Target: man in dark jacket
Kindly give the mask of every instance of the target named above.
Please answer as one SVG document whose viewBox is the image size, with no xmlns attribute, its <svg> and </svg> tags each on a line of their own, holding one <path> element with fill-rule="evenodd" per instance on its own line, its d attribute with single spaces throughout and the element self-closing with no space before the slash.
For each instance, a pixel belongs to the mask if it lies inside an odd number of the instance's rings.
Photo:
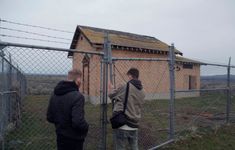
<svg viewBox="0 0 235 150">
<path fill-rule="evenodd" d="M 83 146 L 84 140 L 87 134 L 89 125 L 87 123 L 84 117 L 84 96 L 79 92 L 79 88 L 81 83 L 81 78 L 82 74 L 80 70 L 74 70 L 69 71 L 68 76 L 68 80 L 59 82 L 57 86 L 55 87 L 53 95 L 51 96 L 47 113 L 47 120 L 55 125 L 56 129 L 57 141 L 57 150 L 82 150 Z"/>
<path fill-rule="evenodd" d="M 129 93 L 128 93 L 126 109 L 125 114 L 127 119 L 127 123 L 119 128 L 114 130 L 114 139 L 115 143 L 114 145 L 116 150 L 122 150 L 126 149 L 126 145 L 127 141 L 131 150 L 138 150 L 138 133 L 139 121 L 141 118 L 141 110 L 143 106 L 145 95 L 141 81 L 137 78 L 139 78 L 139 70 L 135 68 L 131 68 L 127 73 L 127 75 L 129 79 Z M 120 86 L 120 87 L 116 89 L 112 89 L 112 85 L 110 83 L 109 89 L 110 91 L 109 96 L 114 102 L 113 115 L 121 111 L 123 111 L 124 105 L 125 96 L 127 88 L 127 85 Z"/>
</svg>

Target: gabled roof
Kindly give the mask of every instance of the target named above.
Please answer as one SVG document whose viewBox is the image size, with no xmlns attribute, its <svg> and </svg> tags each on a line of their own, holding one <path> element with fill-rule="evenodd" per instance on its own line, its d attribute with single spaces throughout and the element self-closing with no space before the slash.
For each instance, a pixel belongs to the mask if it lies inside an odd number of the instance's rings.
<svg viewBox="0 0 235 150">
<path fill-rule="evenodd" d="M 109 39 L 111 43 L 112 46 L 118 46 L 128 48 L 134 48 L 139 50 L 143 50 L 160 51 L 167 52 L 169 48 L 167 44 L 159 40 L 154 37 L 149 36 L 141 35 L 125 32 L 118 31 L 105 29 L 83 26 L 78 25 L 75 32 L 70 48 L 75 49 L 78 38 L 81 33 L 85 36 L 92 46 L 97 44 L 98 45 L 103 45 L 104 43 L 104 39 L 105 33 L 109 32 Z M 178 54 L 182 55 L 182 52 L 175 50 L 175 53 Z"/>
</svg>

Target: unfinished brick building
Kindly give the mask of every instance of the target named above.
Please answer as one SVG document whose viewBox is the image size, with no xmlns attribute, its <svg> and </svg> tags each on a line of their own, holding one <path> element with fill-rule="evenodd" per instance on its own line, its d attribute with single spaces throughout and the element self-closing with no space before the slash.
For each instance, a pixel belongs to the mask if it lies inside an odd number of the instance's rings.
<svg viewBox="0 0 235 150">
<path fill-rule="evenodd" d="M 70 48 L 75 49 L 89 51 L 103 51 L 104 37 L 107 31 L 109 34 L 109 38 L 111 43 L 112 55 L 114 57 L 141 58 L 168 58 L 168 45 L 165 43 L 153 37 L 123 32 L 111 30 L 82 26 L 78 25 L 76 30 Z M 169 98 L 169 70 L 167 61 L 116 61 L 113 66 L 115 83 L 120 84 L 125 83 L 127 70 L 131 67 L 137 67 L 140 71 L 140 80 L 142 80 L 146 94 L 146 100 L 159 99 L 164 99 Z M 78 68 L 82 70 L 84 75 L 81 90 L 92 103 L 99 103 L 100 87 L 100 57 L 95 55 L 83 55 L 75 53 L 69 53 L 69 57 L 73 58 L 73 68 Z M 176 81 L 175 79 L 176 88 L 177 90 L 200 89 L 200 62 L 182 57 L 183 53 L 178 50 L 175 50 L 176 59 L 175 74 Z M 179 93 L 175 96 L 180 97 L 197 96 L 200 94 L 196 92 L 192 93 Z"/>
</svg>

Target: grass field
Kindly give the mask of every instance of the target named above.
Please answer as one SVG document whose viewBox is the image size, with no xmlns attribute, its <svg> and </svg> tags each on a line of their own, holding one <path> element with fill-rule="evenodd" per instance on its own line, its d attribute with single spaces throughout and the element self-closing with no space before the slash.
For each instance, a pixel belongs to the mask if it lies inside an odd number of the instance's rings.
<svg viewBox="0 0 235 150">
<path fill-rule="evenodd" d="M 175 114 L 176 133 L 177 137 L 189 137 L 172 145 L 167 149 L 180 149 L 180 147 L 186 147 L 190 148 L 190 145 L 196 145 L 210 144 L 210 142 L 204 142 L 203 138 L 210 140 L 212 144 L 219 140 L 224 138 L 226 141 L 226 138 L 234 135 L 233 132 L 229 132 L 230 127 L 226 127 L 225 130 L 216 130 L 225 122 L 226 98 L 225 93 L 220 93 L 211 93 L 201 94 L 201 97 L 178 99 L 175 103 L 176 116 Z M 23 102 L 22 122 L 20 127 L 10 132 L 6 138 L 6 148 L 13 150 L 52 150 L 56 149 L 54 127 L 54 126 L 46 122 L 46 111 L 48 104 L 49 96 L 45 95 L 30 95 L 25 98 Z M 140 126 L 139 135 L 139 143 L 140 149 L 147 149 L 155 146 L 167 140 L 168 136 L 168 126 L 169 116 L 168 109 L 169 105 L 167 100 L 156 100 L 154 101 L 146 101 Z M 90 126 L 89 132 L 85 144 L 85 149 L 91 150 L 96 149 L 100 146 L 100 139 L 101 135 L 100 124 L 100 105 L 93 105 L 89 103 L 86 103 L 85 108 L 87 121 L 89 122 Z M 109 123 L 108 125 L 107 136 L 107 141 L 108 149 L 112 149 L 112 130 Z M 217 136 L 217 138 L 210 138 L 208 137 L 218 135 L 218 133 L 224 133 L 224 137 Z M 108 116 L 111 116 L 111 104 L 108 107 Z M 234 104 L 233 106 L 232 110 L 235 110 Z"/>
<path fill-rule="evenodd" d="M 217 130 L 212 130 L 202 133 L 193 134 L 183 139 L 179 140 L 174 143 L 164 147 L 159 150 L 234 150 L 235 148 L 235 125 L 230 125 L 228 126 L 223 126 Z"/>
</svg>

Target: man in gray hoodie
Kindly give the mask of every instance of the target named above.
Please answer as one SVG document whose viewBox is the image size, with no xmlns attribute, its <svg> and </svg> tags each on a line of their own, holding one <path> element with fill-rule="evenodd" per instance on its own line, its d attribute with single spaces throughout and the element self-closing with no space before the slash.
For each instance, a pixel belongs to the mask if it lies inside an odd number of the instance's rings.
<svg viewBox="0 0 235 150">
<path fill-rule="evenodd" d="M 128 93 L 126 109 L 125 114 L 127 119 L 127 123 L 119 128 L 118 129 L 114 129 L 114 139 L 115 143 L 114 145 L 116 150 L 124 150 L 127 142 L 132 150 L 138 150 L 138 133 L 139 121 L 141 117 L 141 110 L 143 106 L 145 94 L 144 93 L 143 87 L 140 80 L 138 79 L 139 77 L 139 70 L 135 68 L 132 68 L 128 70 L 127 75 L 129 79 L 129 93 Z M 123 85 L 116 89 L 113 89 L 111 83 L 109 86 L 109 92 L 110 90 L 109 96 L 110 98 L 113 102 L 113 115 L 121 111 L 123 111 L 124 105 L 125 96 L 127 85 L 127 84 Z"/>
</svg>

